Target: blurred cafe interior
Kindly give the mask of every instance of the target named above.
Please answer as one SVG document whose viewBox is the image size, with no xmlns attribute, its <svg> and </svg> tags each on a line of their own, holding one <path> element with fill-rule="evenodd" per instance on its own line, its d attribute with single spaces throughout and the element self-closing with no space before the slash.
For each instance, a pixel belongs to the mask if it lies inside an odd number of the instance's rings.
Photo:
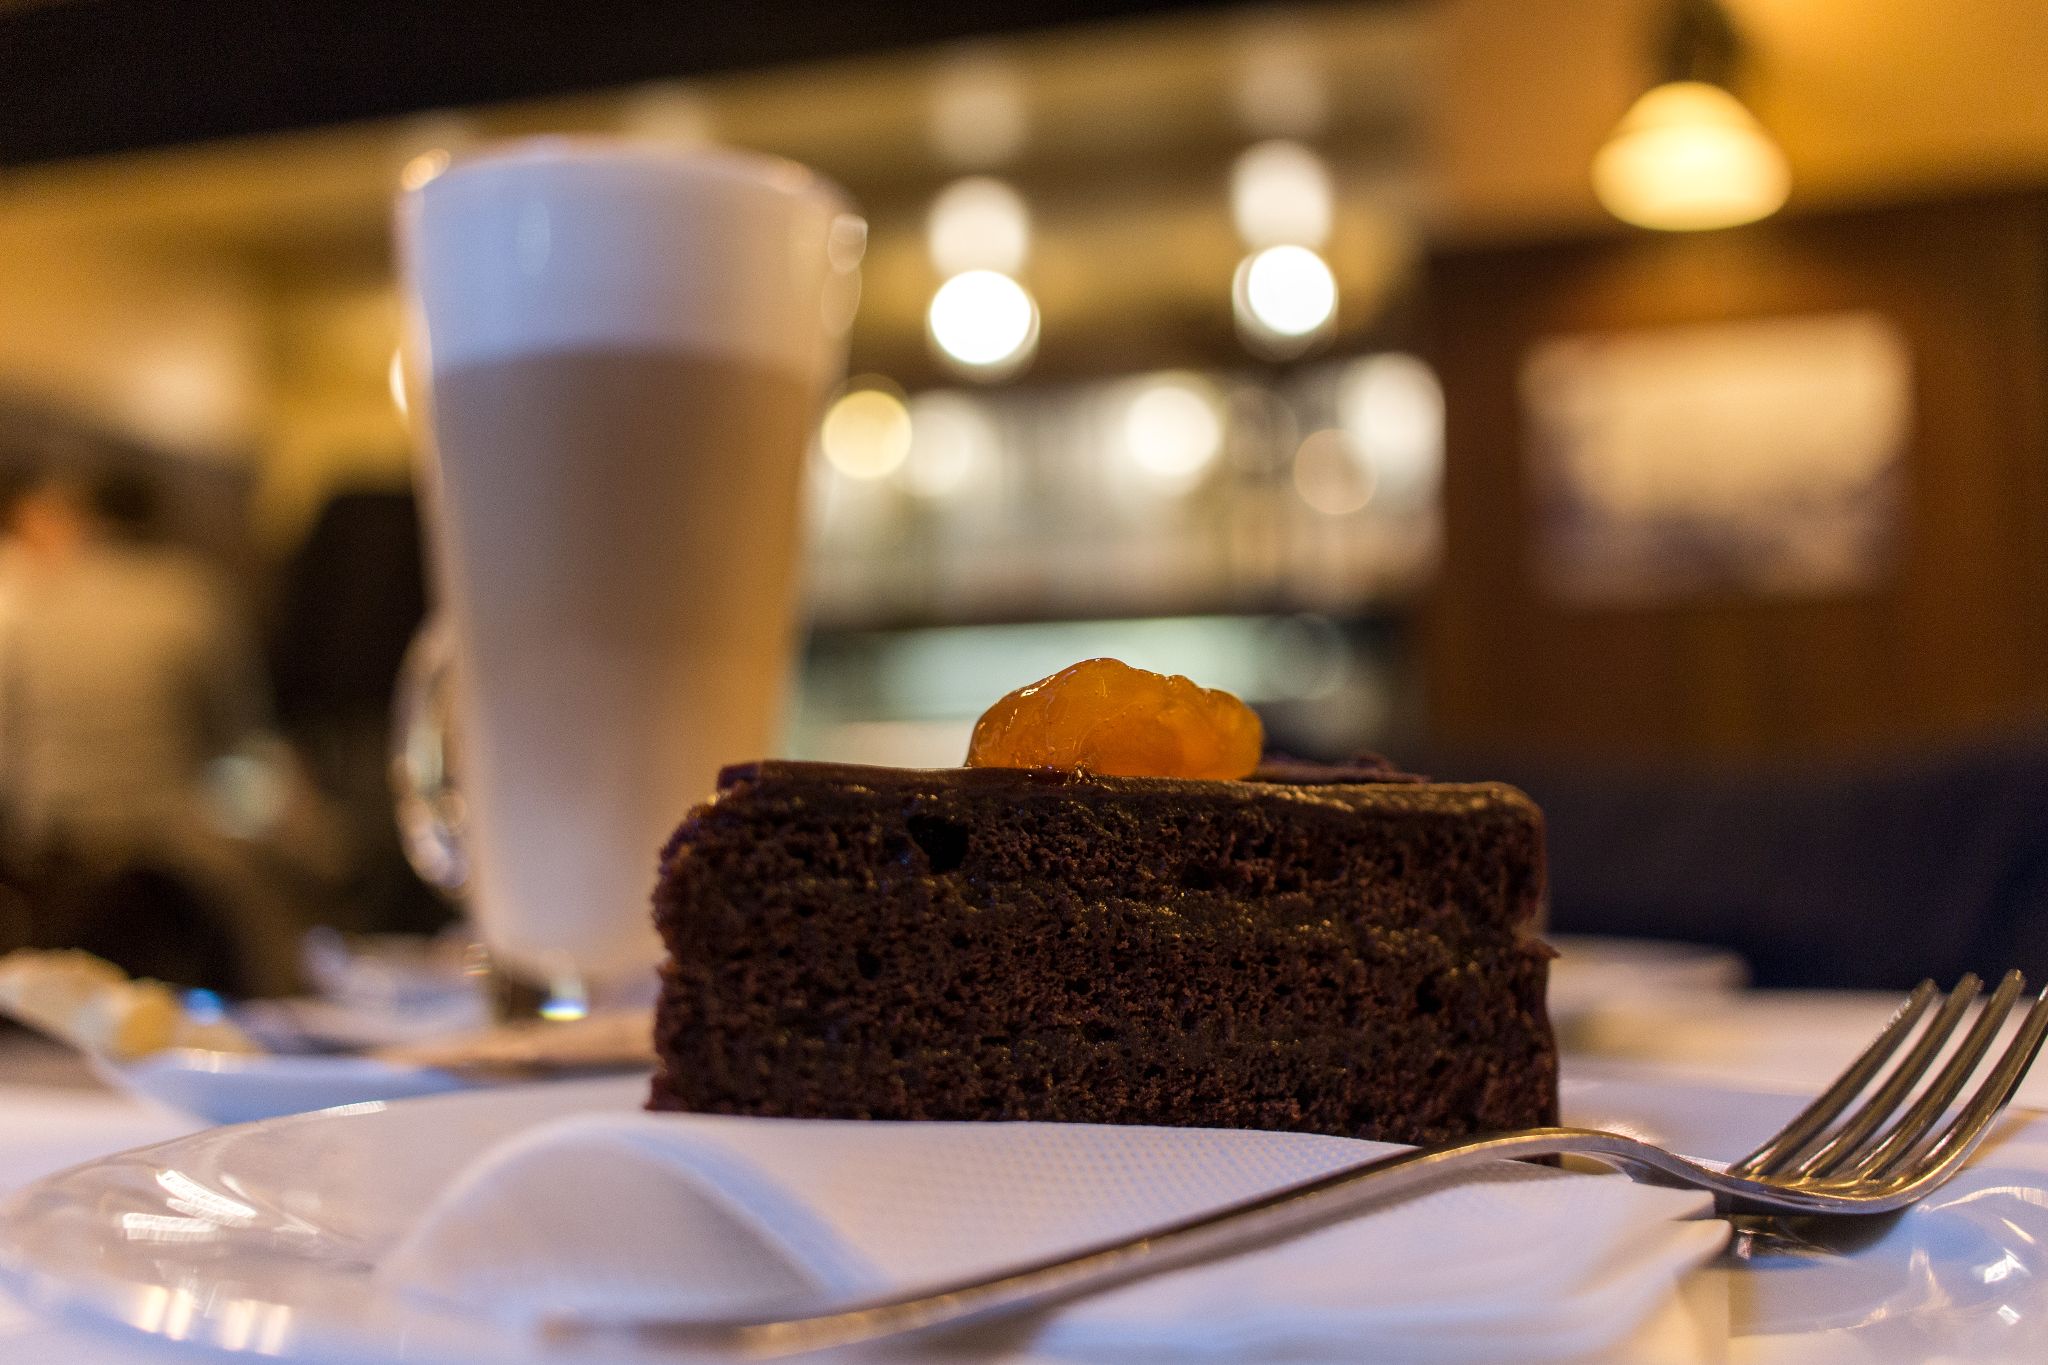
<svg viewBox="0 0 2048 1365">
<path fill-rule="evenodd" d="M 768 13 L 667 6 L 146 5 L 135 0 L 6 0 L 0 12 L 0 448 L 10 557 L 103 540 L 128 558 L 70 603 L 62 677 L 0 695 L 0 947 L 83 945 L 136 971 L 241 994 L 292 990 L 304 932 L 434 932 L 452 913 L 406 866 L 387 779 L 394 680 L 426 609 L 390 233 L 391 197 L 408 176 L 506 136 L 599 134 L 766 150 L 815 166 L 848 189 L 871 223 L 847 384 L 820 416 L 809 474 L 808 638 L 784 748 L 796 756 L 923 766 L 959 763 L 973 718 L 1000 693 L 1078 659 L 1105 654 L 1235 691 L 1259 708 L 1275 746 L 1310 758 L 1378 751 L 1421 773 L 1514 779 L 1549 812 L 1555 925 L 1733 948 L 1760 985 L 1889 987 L 1986 963 L 2048 968 L 2048 111 L 2048 9 L 2025 0 L 1356 0 L 1295 6 L 1133 3 L 945 7 L 809 0 Z M 13 629 L 0 566 L 0 685 Z"/>
</svg>

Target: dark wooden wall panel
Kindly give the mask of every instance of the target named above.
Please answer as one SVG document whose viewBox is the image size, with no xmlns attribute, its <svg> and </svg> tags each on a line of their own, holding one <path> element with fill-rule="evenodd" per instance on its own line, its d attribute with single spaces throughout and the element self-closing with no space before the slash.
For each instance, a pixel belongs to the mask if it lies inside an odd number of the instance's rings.
<svg viewBox="0 0 2048 1365">
<path fill-rule="evenodd" d="M 1918 746 L 2048 719 L 2048 197 L 2028 193 L 1815 215 L 1700 236 L 1631 235 L 1587 242 L 1449 253 L 1432 262 L 1428 314 L 1447 398 L 1446 567 L 1426 630 L 1430 707 L 1437 741 L 1459 748 L 1633 760 L 1864 753 Z M 1534 585 L 1517 374 L 1531 346 L 1554 334 L 1870 308 L 1894 320 L 1913 351 L 1915 415 L 1907 468 L 1905 543 L 1896 576 L 1876 592 L 1819 600 L 1705 599 L 1637 609 L 1575 608 L 1545 598 Z"/>
</svg>

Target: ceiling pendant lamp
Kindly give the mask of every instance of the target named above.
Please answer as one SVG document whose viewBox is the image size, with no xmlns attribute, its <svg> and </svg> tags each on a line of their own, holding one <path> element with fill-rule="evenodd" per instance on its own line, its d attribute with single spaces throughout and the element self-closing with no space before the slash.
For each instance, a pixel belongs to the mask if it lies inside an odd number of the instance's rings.
<svg viewBox="0 0 2048 1365">
<path fill-rule="evenodd" d="M 1740 38 L 1718 0 L 1680 0 L 1674 7 L 1664 67 L 1667 79 L 1638 98 L 1593 159 L 1592 178 L 1598 199 L 1611 214 L 1636 226 L 1669 231 L 1709 230 L 1756 221 L 1777 211 L 1789 197 L 1790 172 L 1782 150 L 1730 89 L 1742 55 Z"/>
</svg>

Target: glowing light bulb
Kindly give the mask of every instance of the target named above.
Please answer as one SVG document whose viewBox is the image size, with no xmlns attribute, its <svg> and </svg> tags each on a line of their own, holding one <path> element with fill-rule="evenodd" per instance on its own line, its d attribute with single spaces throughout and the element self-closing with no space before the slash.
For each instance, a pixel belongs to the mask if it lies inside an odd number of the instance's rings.
<svg viewBox="0 0 2048 1365">
<path fill-rule="evenodd" d="M 913 427 L 909 412 L 900 396 L 883 387 L 853 387 L 832 404 L 821 425 L 819 438 L 821 450 L 832 467 L 849 478 L 861 480 L 879 480 L 887 477 L 906 461 L 912 445 Z"/>
<path fill-rule="evenodd" d="M 1319 247 L 1328 239 L 1332 217 L 1332 189 L 1329 169 L 1321 156 L 1300 142 L 1276 139 L 1252 145 L 1239 155 L 1232 168 L 1231 195 L 1233 218 L 1240 235 L 1248 247 L 1258 248 L 1282 244 Z"/>
<path fill-rule="evenodd" d="M 996 378 L 1022 367 L 1035 347 L 1039 324 L 1038 307 L 1027 290 L 1013 278 L 998 271 L 979 269 L 962 272 L 947 280 L 933 296 L 927 319 L 930 338 L 942 355 L 977 377 Z"/>
<path fill-rule="evenodd" d="M 1240 325 L 1248 334 L 1272 342 L 1301 344 L 1319 333 L 1334 319 L 1338 292 L 1333 274 L 1318 253 L 1298 245 L 1278 245 L 1256 252 L 1239 265 L 1233 296 Z"/>
<path fill-rule="evenodd" d="M 1725 89 L 1703 82 L 1683 81 L 1656 86 L 1637 100 L 1596 155 L 1592 172 L 1595 191 L 1604 206 L 1618 218 L 1637 226 L 1672 231 L 1724 228 L 1758 220 L 1779 210 L 1790 193 L 1790 174 L 1783 153 L 1741 103 Z"/>
<path fill-rule="evenodd" d="M 951 183 L 935 198 L 927 219 L 927 246 L 933 264 L 942 274 L 951 275 L 979 268 L 1011 274 L 1023 267 L 1029 248 L 1029 215 L 1023 198 L 1012 186 L 994 177 L 972 176 Z"/>
</svg>

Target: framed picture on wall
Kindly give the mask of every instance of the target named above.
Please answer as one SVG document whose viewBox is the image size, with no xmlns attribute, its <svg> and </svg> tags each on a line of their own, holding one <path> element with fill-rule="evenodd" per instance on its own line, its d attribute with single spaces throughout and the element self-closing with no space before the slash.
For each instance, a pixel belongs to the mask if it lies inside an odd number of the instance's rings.
<svg viewBox="0 0 2048 1365">
<path fill-rule="evenodd" d="M 1903 333 L 1879 312 L 1856 311 L 1557 336 L 1541 341 L 1526 355 L 1520 377 L 1530 487 L 1535 501 L 1532 538 L 1536 580 L 1546 595 L 1576 605 L 1645 605 L 1713 595 L 1808 597 L 1855 593 L 1883 583 L 1894 566 L 1902 531 L 1904 454 L 1912 426 L 1912 364 Z"/>
</svg>

